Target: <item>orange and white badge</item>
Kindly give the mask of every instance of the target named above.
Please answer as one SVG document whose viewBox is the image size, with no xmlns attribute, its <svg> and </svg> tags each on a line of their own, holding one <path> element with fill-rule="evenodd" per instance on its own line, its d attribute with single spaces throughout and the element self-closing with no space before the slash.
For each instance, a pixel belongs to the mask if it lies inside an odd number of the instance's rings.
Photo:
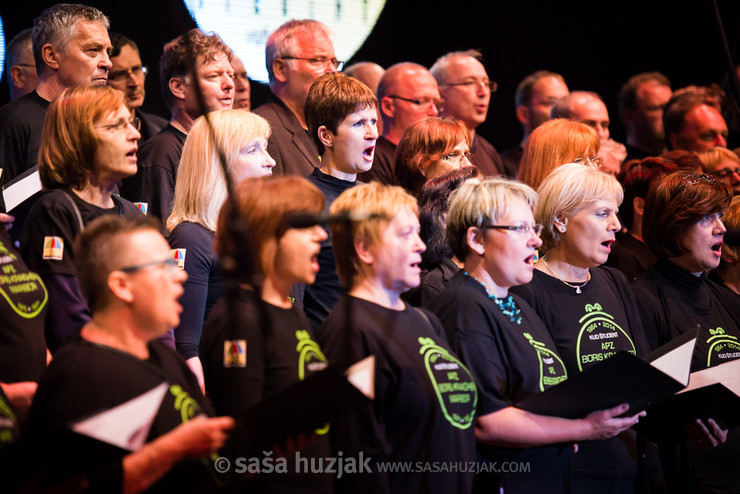
<svg viewBox="0 0 740 494">
<path fill-rule="evenodd" d="M 245 368 L 247 361 L 246 352 L 246 340 L 242 339 L 236 340 L 224 340 L 224 368 L 237 367 Z"/>
<path fill-rule="evenodd" d="M 44 242 L 42 256 L 43 260 L 63 260 L 64 241 L 61 237 L 51 236 L 44 237 Z"/>
<path fill-rule="evenodd" d="M 170 254 L 171 258 L 177 261 L 177 267 L 180 269 L 184 269 L 185 260 L 186 254 L 187 249 L 183 248 L 177 249 L 171 249 Z"/>
</svg>

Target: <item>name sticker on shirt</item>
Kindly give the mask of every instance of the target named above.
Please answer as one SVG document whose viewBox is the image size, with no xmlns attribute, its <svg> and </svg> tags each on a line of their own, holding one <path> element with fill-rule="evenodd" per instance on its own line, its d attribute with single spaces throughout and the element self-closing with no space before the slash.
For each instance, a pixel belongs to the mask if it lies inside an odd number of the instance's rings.
<svg viewBox="0 0 740 494">
<path fill-rule="evenodd" d="M 235 367 L 242 368 L 246 367 L 247 362 L 246 351 L 246 340 L 242 339 L 237 340 L 224 340 L 224 367 L 227 368 Z"/>
<path fill-rule="evenodd" d="M 134 202 L 133 204 L 145 215 L 149 214 L 148 213 L 148 203 L 146 202 Z"/>
<path fill-rule="evenodd" d="M 42 256 L 43 260 L 63 260 L 64 242 L 61 237 L 51 236 L 44 237 L 44 242 Z"/>
<path fill-rule="evenodd" d="M 186 254 L 187 249 L 183 248 L 176 249 L 171 249 L 170 254 L 171 258 L 177 261 L 177 267 L 180 269 L 184 269 L 185 260 Z"/>
</svg>

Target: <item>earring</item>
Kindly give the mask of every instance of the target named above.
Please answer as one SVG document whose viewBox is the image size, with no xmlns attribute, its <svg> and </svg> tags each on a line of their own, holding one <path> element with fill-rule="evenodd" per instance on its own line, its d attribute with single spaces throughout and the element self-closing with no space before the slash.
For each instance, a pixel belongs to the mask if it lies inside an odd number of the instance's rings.
<svg viewBox="0 0 740 494">
<path fill-rule="evenodd" d="M 561 224 L 560 226 L 559 224 L 557 228 L 559 232 L 564 233 L 566 232 L 566 226 Z"/>
</svg>

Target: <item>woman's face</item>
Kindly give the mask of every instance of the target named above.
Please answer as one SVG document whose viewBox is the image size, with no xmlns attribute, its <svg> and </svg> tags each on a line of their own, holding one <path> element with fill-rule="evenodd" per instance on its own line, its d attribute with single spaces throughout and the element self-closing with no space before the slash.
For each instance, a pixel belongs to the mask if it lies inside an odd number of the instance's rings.
<svg viewBox="0 0 740 494">
<path fill-rule="evenodd" d="M 137 152 L 138 148 L 137 141 L 141 136 L 137 129 L 130 123 L 131 115 L 126 106 L 122 105 L 115 111 L 107 114 L 94 123 L 95 132 L 97 143 L 93 172 L 99 180 L 108 181 L 113 181 L 134 175 L 137 170 Z"/>
<path fill-rule="evenodd" d="M 725 158 L 716 168 L 712 174 L 714 177 L 730 186 L 735 196 L 740 195 L 740 164 L 734 161 Z"/>
<path fill-rule="evenodd" d="M 420 226 L 416 214 L 409 207 L 403 207 L 393 218 L 381 234 L 380 242 L 376 245 L 372 245 L 368 249 L 372 257 L 371 265 L 372 273 L 376 280 L 384 289 L 397 295 L 419 285 L 420 281 L 420 273 L 421 253 L 425 251 L 426 247 L 419 235 Z"/>
<path fill-rule="evenodd" d="M 238 183 L 247 178 L 255 177 L 268 176 L 272 174 L 272 169 L 276 163 L 274 159 L 268 154 L 267 147 L 267 139 L 264 137 L 260 137 L 247 143 L 240 151 L 232 167 L 233 182 Z"/>
<path fill-rule="evenodd" d="M 589 268 L 598 266 L 606 262 L 615 239 L 615 234 L 621 227 L 617 214 L 618 206 L 615 200 L 598 200 L 591 203 L 565 220 L 565 233 L 561 233 L 560 247 L 565 257 L 565 261 L 574 266 L 582 268 Z"/>
<path fill-rule="evenodd" d="M 329 237 L 324 229 L 318 224 L 308 228 L 289 228 L 278 241 L 278 246 L 273 266 L 274 274 L 287 285 L 298 283 L 310 284 L 314 282 L 319 266 L 317 257 L 320 250 L 320 243 Z"/>
<path fill-rule="evenodd" d="M 472 165 L 469 159 L 470 151 L 466 141 L 462 140 L 455 146 L 451 152 L 443 156 L 438 160 L 431 163 L 425 174 L 425 179 L 428 181 L 432 179 L 443 175 L 457 169 Z"/>
<path fill-rule="evenodd" d="M 721 220 L 723 212 L 706 215 L 688 229 L 681 238 L 681 244 L 688 252 L 670 260 L 691 273 L 699 273 L 717 268 L 720 262 L 723 237 L 726 230 Z"/>
</svg>

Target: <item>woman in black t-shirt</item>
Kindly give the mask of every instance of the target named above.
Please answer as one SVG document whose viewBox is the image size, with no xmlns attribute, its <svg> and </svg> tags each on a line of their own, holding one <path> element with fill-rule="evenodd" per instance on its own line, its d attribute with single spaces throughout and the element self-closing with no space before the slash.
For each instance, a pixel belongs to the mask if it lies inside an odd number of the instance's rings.
<svg viewBox="0 0 740 494">
<path fill-rule="evenodd" d="M 53 352 L 70 337 L 77 334 L 90 317 L 88 306 L 81 294 L 75 265 L 74 239 L 87 223 L 100 216 L 110 214 L 133 218 L 141 214 L 136 206 L 114 194 L 117 180 L 136 174 L 137 164 L 138 119 L 132 118 L 124 103 L 122 93 L 110 87 L 89 86 L 64 90 L 50 105 L 46 114 L 39 155 L 39 175 L 44 189 L 36 200 L 25 222 L 21 240 L 21 253 L 28 267 L 41 276 L 49 291 L 49 309 L 50 317 L 46 317 L 45 330 L 48 348 Z"/>
</svg>

